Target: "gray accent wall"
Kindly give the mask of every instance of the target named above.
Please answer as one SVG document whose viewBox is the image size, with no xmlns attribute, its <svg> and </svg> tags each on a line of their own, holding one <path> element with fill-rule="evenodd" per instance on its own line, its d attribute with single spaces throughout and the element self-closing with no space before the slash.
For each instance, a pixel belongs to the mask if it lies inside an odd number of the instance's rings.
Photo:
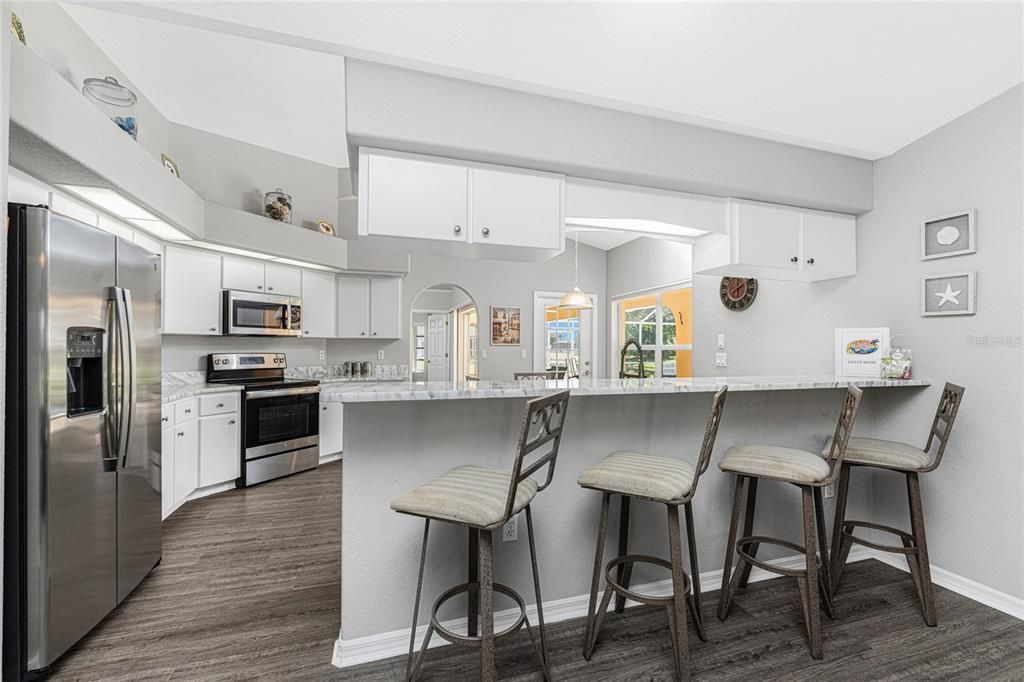
<svg viewBox="0 0 1024 682">
<path fill-rule="evenodd" d="M 351 158 L 355 167 L 357 146 L 373 146 L 559 172 L 578 177 L 719 196 L 738 197 L 857 214 L 872 208 L 872 166 L 870 161 L 781 143 L 465 81 L 348 59 L 346 63 L 347 127 Z"/>
</svg>

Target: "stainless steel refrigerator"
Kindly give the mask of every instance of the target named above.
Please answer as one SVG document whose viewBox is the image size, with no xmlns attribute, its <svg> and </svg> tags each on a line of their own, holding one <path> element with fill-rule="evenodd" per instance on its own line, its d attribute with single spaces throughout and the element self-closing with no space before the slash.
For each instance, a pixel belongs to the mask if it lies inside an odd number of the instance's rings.
<svg viewBox="0 0 1024 682">
<path fill-rule="evenodd" d="M 39 207 L 11 204 L 8 213 L 7 339 L 5 468 L 3 679 L 19 679 L 44 670 L 110 613 L 158 564 L 161 556 L 160 319 L 160 257 L 129 241 Z"/>
</svg>

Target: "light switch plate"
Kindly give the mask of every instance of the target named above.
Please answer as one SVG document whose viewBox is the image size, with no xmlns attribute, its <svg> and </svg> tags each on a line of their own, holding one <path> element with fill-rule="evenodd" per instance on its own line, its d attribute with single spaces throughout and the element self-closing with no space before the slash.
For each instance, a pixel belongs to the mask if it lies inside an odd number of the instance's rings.
<svg viewBox="0 0 1024 682">
<path fill-rule="evenodd" d="M 320 350 L 318 356 L 320 361 L 325 361 L 325 350 Z"/>
<path fill-rule="evenodd" d="M 378 349 L 377 354 L 377 359 L 379 360 L 383 360 L 384 358 L 384 350 L 382 349 Z"/>
<path fill-rule="evenodd" d="M 718 334 L 717 339 L 717 348 L 723 351 L 726 347 L 726 339 L 725 334 Z"/>
<path fill-rule="evenodd" d="M 723 352 L 715 353 L 715 367 L 727 367 L 727 354 Z"/>
<path fill-rule="evenodd" d="M 521 359 L 527 359 L 527 350 L 525 349 L 521 349 L 520 354 Z"/>
<path fill-rule="evenodd" d="M 482 359 L 487 359 L 488 357 L 488 350 L 486 349 L 481 349 L 481 355 Z"/>
</svg>

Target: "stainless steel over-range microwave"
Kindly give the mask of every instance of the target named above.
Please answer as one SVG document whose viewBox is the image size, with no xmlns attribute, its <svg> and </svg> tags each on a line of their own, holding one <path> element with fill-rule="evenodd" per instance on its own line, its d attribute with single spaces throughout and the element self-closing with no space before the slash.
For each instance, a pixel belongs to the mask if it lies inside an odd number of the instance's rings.
<svg viewBox="0 0 1024 682">
<path fill-rule="evenodd" d="M 230 335 L 260 336 L 264 335 L 279 336 L 301 336 L 302 298 L 235 290 L 223 290 L 223 334 Z"/>
</svg>

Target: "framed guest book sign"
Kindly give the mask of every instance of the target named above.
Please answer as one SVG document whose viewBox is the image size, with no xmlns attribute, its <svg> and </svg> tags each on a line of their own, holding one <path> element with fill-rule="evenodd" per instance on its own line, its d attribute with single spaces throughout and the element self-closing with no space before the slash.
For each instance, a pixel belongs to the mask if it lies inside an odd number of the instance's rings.
<svg viewBox="0 0 1024 682">
<path fill-rule="evenodd" d="M 838 378 L 880 378 L 882 374 L 882 358 L 889 354 L 890 337 L 889 328 L 836 328 L 835 333 L 835 373 Z"/>
</svg>

